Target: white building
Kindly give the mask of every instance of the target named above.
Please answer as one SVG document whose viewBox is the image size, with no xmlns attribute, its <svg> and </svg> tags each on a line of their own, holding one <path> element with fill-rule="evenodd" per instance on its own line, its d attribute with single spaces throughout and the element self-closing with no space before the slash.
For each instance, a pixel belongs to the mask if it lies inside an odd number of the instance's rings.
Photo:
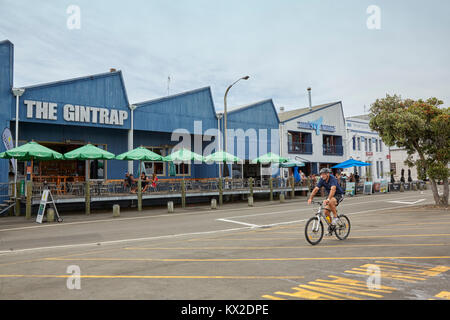
<svg viewBox="0 0 450 320">
<path fill-rule="evenodd" d="M 410 170 L 410 175 L 413 182 L 418 180 L 417 167 L 408 167 L 404 162 L 408 156 L 406 150 L 395 146 L 390 148 L 391 162 L 391 169 L 393 173 L 394 178 L 396 182 L 401 182 L 401 174 L 403 169 L 405 182 L 408 182 L 408 170 Z M 418 156 L 417 153 L 413 155 L 413 160 L 417 160 Z"/>
<path fill-rule="evenodd" d="M 329 168 L 348 159 L 348 154 L 344 147 L 346 132 L 345 121 L 341 102 L 335 102 L 307 108 L 297 109 L 279 113 L 280 125 L 280 137 L 281 155 L 288 158 L 305 162 L 306 166 L 300 168 L 307 176 L 311 174 L 317 174 L 321 168 L 327 167 Z"/>
<path fill-rule="evenodd" d="M 368 179 L 369 181 L 378 182 L 383 179 L 390 179 L 390 156 L 389 149 L 383 142 L 377 132 L 372 131 L 369 126 L 369 121 L 370 119 L 368 115 L 348 117 L 346 119 L 347 136 L 346 147 L 348 156 L 356 160 L 371 163 L 371 166 L 345 169 L 345 172 L 352 173 L 358 172 L 361 179 Z"/>
</svg>

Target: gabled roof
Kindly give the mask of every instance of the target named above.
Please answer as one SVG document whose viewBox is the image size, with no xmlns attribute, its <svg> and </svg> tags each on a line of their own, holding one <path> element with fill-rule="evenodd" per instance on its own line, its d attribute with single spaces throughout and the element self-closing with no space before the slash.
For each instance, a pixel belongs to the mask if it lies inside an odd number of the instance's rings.
<svg viewBox="0 0 450 320">
<path fill-rule="evenodd" d="M 311 108 L 302 108 L 279 113 L 278 116 L 281 122 L 284 122 L 298 117 L 306 114 L 310 112 L 312 112 L 332 106 L 333 106 L 342 102 L 339 102 L 341 101 L 335 102 L 318 105 L 314 106 Z"/>
<path fill-rule="evenodd" d="M 370 115 L 368 114 L 363 114 L 365 115 L 351 116 L 346 118 L 350 120 L 352 119 L 356 119 L 368 121 L 370 120 Z"/>
<path fill-rule="evenodd" d="M 119 69 L 118 71 L 106 72 L 104 73 L 85 76 L 56 81 L 45 83 L 27 86 L 21 87 L 27 90 L 40 89 L 46 87 L 65 85 L 76 82 L 86 80 L 92 80 L 107 77 L 115 76 L 119 76 L 122 85 L 123 93 L 128 104 L 128 98 L 122 73 Z"/>
<path fill-rule="evenodd" d="M 276 114 L 277 122 L 280 122 L 280 120 L 277 113 L 272 99 L 266 99 L 257 102 L 245 105 L 232 107 L 228 108 L 227 113 L 230 114 L 236 113 L 244 111 L 248 109 L 254 108 L 267 103 L 271 104 L 273 108 L 273 109 L 275 116 Z"/>
<path fill-rule="evenodd" d="M 139 106 L 148 106 L 152 104 L 156 104 L 164 101 L 171 100 L 175 98 L 178 98 L 198 93 L 204 91 L 208 91 L 212 98 L 210 86 L 204 87 L 187 91 L 158 98 L 148 100 L 136 103 L 134 103 L 134 105 Z"/>
</svg>

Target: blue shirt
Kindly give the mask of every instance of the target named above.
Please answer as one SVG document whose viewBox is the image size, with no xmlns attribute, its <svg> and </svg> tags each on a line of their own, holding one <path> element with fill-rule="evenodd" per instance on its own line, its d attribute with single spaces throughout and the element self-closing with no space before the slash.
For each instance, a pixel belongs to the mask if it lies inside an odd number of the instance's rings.
<svg viewBox="0 0 450 320">
<path fill-rule="evenodd" d="M 327 182 L 321 178 L 317 184 L 318 189 L 319 188 L 324 187 L 328 194 L 330 191 L 332 186 L 336 186 L 336 190 L 335 194 L 344 194 L 344 193 L 337 180 L 334 176 L 330 174 L 328 181 L 329 182 Z"/>
</svg>

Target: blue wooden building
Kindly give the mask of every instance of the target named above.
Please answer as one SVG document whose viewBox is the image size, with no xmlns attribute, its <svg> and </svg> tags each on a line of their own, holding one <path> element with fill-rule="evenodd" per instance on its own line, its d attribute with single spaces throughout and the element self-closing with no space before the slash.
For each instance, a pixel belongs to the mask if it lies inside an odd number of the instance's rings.
<svg viewBox="0 0 450 320">
<path fill-rule="evenodd" d="M 25 86 L 23 95 L 17 98 L 19 103 L 19 145 L 33 140 L 59 152 L 65 153 L 89 142 L 117 155 L 135 147 L 144 146 L 162 155 L 167 155 L 181 142 L 193 151 L 201 154 L 217 151 L 218 129 L 223 129 L 216 111 L 210 87 L 206 87 L 143 102 L 133 103 L 129 101 L 122 73 L 112 69 L 110 72 L 48 83 Z M 228 130 L 244 131 L 244 152 L 239 152 L 238 147 L 242 149 L 242 142 L 238 136 L 231 138 L 235 140 L 233 152 L 246 160 L 247 165 L 257 156 L 270 151 L 279 153 L 279 141 L 278 132 L 279 120 L 272 100 L 266 100 L 243 107 L 233 109 L 228 112 Z M 130 167 L 127 161 L 110 160 L 108 161 L 91 161 L 89 170 L 85 161 L 44 161 L 34 166 L 34 175 L 43 177 L 59 176 L 74 180 L 84 180 L 88 171 L 91 179 L 122 179 L 127 171 L 132 168 L 135 174 L 139 170 L 137 161 Z M 8 40 L 0 42 L 0 130 L 9 129 L 15 141 L 16 105 L 16 96 L 12 93 L 14 68 L 14 45 Z M 216 164 L 179 164 L 174 167 L 162 163 L 144 163 L 143 169 L 149 174 L 154 172 L 162 178 L 173 177 L 184 177 L 201 178 L 218 177 L 218 168 Z M 0 183 L 11 181 L 13 170 L 10 161 L 0 159 Z M 18 168 L 19 180 L 25 176 L 26 164 L 19 162 Z M 0 152 L 6 151 L 3 142 L 0 147 Z M 252 151 L 251 146 L 257 144 L 256 153 Z M 250 170 L 248 175 L 259 175 Z"/>
</svg>

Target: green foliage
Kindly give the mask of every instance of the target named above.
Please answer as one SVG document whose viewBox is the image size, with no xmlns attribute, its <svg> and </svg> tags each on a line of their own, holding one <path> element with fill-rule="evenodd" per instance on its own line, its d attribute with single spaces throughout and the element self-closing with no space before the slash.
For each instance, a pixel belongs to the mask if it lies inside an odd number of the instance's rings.
<svg viewBox="0 0 450 320">
<path fill-rule="evenodd" d="M 384 142 L 389 146 L 396 146 L 404 148 L 408 152 L 408 157 L 405 162 L 408 166 L 417 166 L 419 175 L 422 179 L 426 173 L 431 179 L 442 180 L 447 180 L 449 176 L 449 171 L 447 166 L 450 161 L 450 108 L 440 107 L 444 102 L 436 98 L 432 98 L 425 100 L 419 100 L 403 99 L 397 95 L 386 95 L 386 98 L 378 99 L 371 106 L 371 114 L 370 127 L 379 133 Z M 412 155 L 416 153 L 420 156 L 418 160 L 413 159 Z"/>
</svg>

